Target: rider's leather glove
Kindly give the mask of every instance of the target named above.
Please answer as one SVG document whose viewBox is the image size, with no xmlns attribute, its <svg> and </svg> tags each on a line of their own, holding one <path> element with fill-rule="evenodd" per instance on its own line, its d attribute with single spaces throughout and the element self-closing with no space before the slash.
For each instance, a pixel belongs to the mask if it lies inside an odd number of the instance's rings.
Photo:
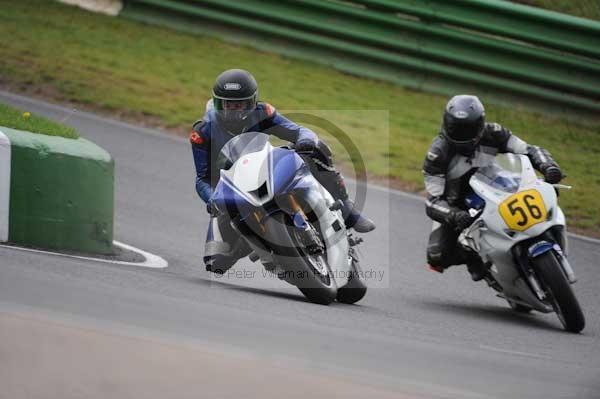
<svg viewBox="0 0 600 399">
<path fill-rule="evenodd" d="M 455 211 L 452 218 L 457 231 L 462 231 L 473 223 L 474 219 L 469 213 L 469 212 L 463 210 Z"/>
<path fill-rule="evenodd" d="M 560 182 L 562 180 L 563 176 L 562 172 L 558 166 L 553 165 L 549 165 L 544 168 L 542 168 L 545 181 L 551 184 L 556 184 Z"/>
<path fill-rule="evenodd" d="M 314 141 L 307 139 L 303 139 L 305 140 L 300 140 L 295 144 L 295 148 L 296 152 L 306 153 L 310 153 L 314 152 L 316 145 Z"/>
</svg>

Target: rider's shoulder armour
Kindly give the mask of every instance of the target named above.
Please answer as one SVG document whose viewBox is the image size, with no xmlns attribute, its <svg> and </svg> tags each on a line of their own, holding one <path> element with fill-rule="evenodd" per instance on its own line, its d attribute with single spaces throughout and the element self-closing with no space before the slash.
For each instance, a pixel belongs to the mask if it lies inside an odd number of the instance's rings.
<svg viewBox="0 0 600 399">
<path fill-rule="evenodd" d="M 265 116 L 270 118 L 274 116 L 276 112 L 276 108 L 270 104 L 266 102 L 259 102 L 257 105 L 257 109 L 262 112 L 264 112 Z"/>
<path fill-rule="evenodd" d="M 259 102 L 257 105 L 258 119 L 261 130 L 271 127 L 271 125 L 277 113 L 275 107 L 268 103 L 264 102 Z"/>
<path fill-rule="evenodd" d="M 190 142 L 192 145 L 201 146 L 206 145 L 209 138 L 208 135 L 209 135 L 208 128 L 209 128 L 208 123 L 204 120 L 199 120 L 194 123 L 192 129 L 190 133 Z"/>
<path fill-rule="evenodd" d="M 204 119 L 199 119 L 194 122 L 192 126 L 193 130 L 195 130 L 199 132 L 201 128 L 202 128 L 205 123 Z"/>
<path fill-rule="evenodd" d="M 423 166 L 423 171 L 428 174 L 433 175 L 445 175 L 449 164 L 453 154 L 452 148 L 446 139 L 441 135 L 440 135 L 434 139 L 427 152 Z"/>
</svg>

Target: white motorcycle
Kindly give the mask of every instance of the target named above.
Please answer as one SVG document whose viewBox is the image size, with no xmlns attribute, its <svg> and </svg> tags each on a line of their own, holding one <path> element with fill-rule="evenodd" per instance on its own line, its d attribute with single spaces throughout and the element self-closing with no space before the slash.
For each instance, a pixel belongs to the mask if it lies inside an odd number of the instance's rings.
<svg viewBox="0 0 600 399">
<path fill-rule="evenodd" d="M 225 217 L 252 250 L 250 260 L 260 260 L 266 269 L 286 281 L 298 287 L 307 298 L 315 303 L 328 304 L 335 300 L 346 303 L 354 303 L 363 298 L 367 291 L 354 247 L 362 240 L 353 237 L 346 229 L 340 210 L 341 204 L 333 199 L 330 193 L 319 184 L 301 157 L 291 149 L 274 147 L 269 142 L 269 135 L 262 133 L 251 132 L 238 135 L 225 144 L 218 157 L 217 166 L 221 171 L 220 178 L 211 199 L 216 212 Z"/>
<path fill-rule="evenodd" d="M 567 240 L 564 214 L 557 202 L 557 188 L 571 188 L 561 185 L 551 185 L 538 178 L 527 156 L 512 154 L 498 154 L 493 163 L 478 170 L 470 179 L 470 185 L 474 192 L 467 199 L 467 205 L 472 216 L 477 218 L 472 225 L 463 231 L 459 237 L 459 243 L 469 250 L 477 252 L 489 269 L 486 278 L 488 285 L 497 291 L 499 296 L 507 300 L 512 309 L 519 312 L 539 311 L 545 313 L 555 312 L 566 330 L 572 332 L 580 332 L 585 326 L 584 316 L 571 286 L 577 280 L 567 258 Z"/>
</svg>

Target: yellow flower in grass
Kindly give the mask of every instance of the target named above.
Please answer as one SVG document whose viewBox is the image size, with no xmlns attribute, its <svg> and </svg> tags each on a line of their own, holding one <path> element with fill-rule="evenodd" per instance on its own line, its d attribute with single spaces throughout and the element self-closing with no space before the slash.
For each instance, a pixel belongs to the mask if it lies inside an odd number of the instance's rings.
<svg viewBox="0 0 600 399">
<path fill-rule="evenodd" d="M 23 118 L 27 120 L 28 119 L 30 118 L 31 114 L 30 112 L 24 112 L 22 116 L 23 116 Z"/>
</svg>

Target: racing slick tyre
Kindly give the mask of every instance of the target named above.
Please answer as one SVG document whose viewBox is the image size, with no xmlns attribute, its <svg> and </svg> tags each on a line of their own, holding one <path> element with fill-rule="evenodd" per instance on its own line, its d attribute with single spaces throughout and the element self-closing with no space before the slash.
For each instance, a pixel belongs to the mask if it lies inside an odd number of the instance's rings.
<svg viewBox="0 0 600 399">
<path fill-rule="evenodd" d="M 353 304 L 361 300 L 365 296 L 367 291 L 367 287 L 363 280 L 362 275 L 358 261 L 352 260 L 352 271 L 348 283 L 344 286 L 338 289 L 337 296 L 337 301 L 343 303 L 349 304 Z"/>
<path fill-rule="evenodd" d="M 563 271 L 557 258 L 553 251 L 549 251 L 533 259 L 534 266 L 545 287 L 554 309 L 565 330 L 575 333 L 582 331 L 585 326 L 585 319 L 580 306 Z"/>
</svg>

